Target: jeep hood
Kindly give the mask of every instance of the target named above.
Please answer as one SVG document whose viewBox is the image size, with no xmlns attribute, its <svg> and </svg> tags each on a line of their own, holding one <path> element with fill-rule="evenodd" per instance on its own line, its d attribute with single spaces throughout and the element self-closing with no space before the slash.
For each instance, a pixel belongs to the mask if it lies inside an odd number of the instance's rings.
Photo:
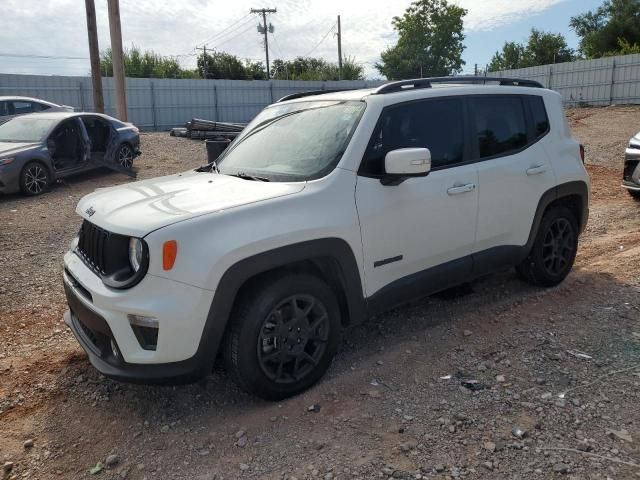
<svg viewBox="0 0 640 480">
<path fill-rule="evenodd" d="M 76 210 L 79 215 L 106 230 L 125 235 L 141 237 L 159 228 L 181 221 L 210 213 L 219 212 L 244 205 L 297 193 L 304 189 L 305 183 L 289 183 L 253 181 L 219 174 L 192 171 L 174 175 L 135 182 L 125 185 L 97 190 L 81 199 Z"/>
</svg>

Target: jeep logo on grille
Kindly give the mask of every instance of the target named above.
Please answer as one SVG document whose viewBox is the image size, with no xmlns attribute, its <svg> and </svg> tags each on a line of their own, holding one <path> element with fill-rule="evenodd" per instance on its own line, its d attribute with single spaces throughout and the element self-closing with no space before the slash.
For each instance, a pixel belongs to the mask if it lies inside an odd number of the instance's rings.
<svg viewBox="0 0 640 480">
<path fill-rule="evenodd" d="M 84 212 L 90 217 L 95 214 L 95 209 L 92 207 L 90 207 Z"/>
</svg>

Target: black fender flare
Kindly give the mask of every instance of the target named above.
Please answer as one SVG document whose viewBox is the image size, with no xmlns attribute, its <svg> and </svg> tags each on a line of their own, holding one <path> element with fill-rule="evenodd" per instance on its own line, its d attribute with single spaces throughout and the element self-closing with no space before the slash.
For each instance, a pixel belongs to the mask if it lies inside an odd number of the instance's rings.
<svg viewBox="0 0 640 480">
<path fill-rule="evenodd" d="M 565 197 L 573 196 L 577 196 L 581 198 L 582 208 L 578 218 L 579 226 L 579 232 L 582 233 L 586 226 L 589 214 L 589 189 L 586 182 L 582 181 L 573 181 L 558 185 L 546 191 L 542 196 L 538 204 L 527 243 L 527 253 L 531 248 L 536 238 L 541 221 L 545 211 L 552 203 Z"/>
<path fill-rule="evenodd" d="M 211 306 L 205 323 L 196 355 L 199 359 L 199 363 L 206 369 L 212 368 L 229 320 L 235 300 L 240 289 L 247 281 L 263 273 L 299 262 L 323 258 L 329 258 L 337 262 L 341 285 L 344 290 L 349 315 L 354 324 L 366 317 L 366 304 L 363 293 L 360 272 L 353 250 L 345 240 L 337 238 L 325 238 L 288 245 L 254 255 L 238 262 L 226 270 L 216 287 Z"/>
</svg>

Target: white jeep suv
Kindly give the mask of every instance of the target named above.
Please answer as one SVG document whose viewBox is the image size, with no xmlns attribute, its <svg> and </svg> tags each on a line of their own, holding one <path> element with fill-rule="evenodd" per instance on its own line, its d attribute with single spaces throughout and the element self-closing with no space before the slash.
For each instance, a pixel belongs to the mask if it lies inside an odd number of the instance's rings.
<svg viewBox="0 0 640 480">
<path fill-rule="evenodd" d="M 219 353 L 242 388 L 264 398 L 277 399 L 298 393 L 318 381 L 326 371 L 339 345 L 342 331 L 370 315 L 500 269 L 515 267 L 525 281 L 549 287 L 561 282 L 572 268 L 579 239 L 588 217 L 589 180 L 582 161 L 583 150 L 570 133 L 559 95 L 529 80 L 453 77 L 390 83 L 375 89 L 292 95 L 262 110 L 216 162 L 196 170 L 96 191 L 80 200 L 77 211 L 83 220 L 79 235 L 64 258 L 64 285 L 70 310 L 64 316 L 95 367 L 103 374 L 121 380 L 148 382 L 190 382 L 210 372 Z"/>
</svg>

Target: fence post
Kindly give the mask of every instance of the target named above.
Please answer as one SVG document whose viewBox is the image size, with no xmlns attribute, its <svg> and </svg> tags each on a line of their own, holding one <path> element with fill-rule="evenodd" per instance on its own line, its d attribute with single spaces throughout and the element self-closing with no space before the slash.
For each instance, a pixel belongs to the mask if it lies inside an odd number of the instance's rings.
<svg viewBox="0 0 640 480">
<path fill-rule="evenodd" d="M 273 86 L 273 82 L 271 81 L 269 82 L 270 92 L 271 104 L 275 103 L 274 102 Z"/>
<path fill-rule="evenodd" d="M 613 61 L 611 73 L 610 94 L 610 98 L 609 105 L 613 104 L 614 97 L 614 93 L 615 75 L 616 65 L 615 58 L 613 58 Z"/>
<path fill-rule="evenodd" d="M 150 82 L 150 90 L 151 102 L 152 112 L 153 130 L 156 131 L 158 130 L 157 120 L 156 103 L 155 92 L 154 87 L 154 83 L 151 79 Z"/>
<path fill-rule="evenodd" d="M 551 90 L 552 88 L 552 82 L 553 70 L 551 64 L 549 67 L 548 88 L 547 86 L 547 88 Z"/>
<path fill-rule="evenodd" d="M 85 107 L 84 98 L 82 81 L 80 81 L 78 82 L 78 86 L 80 105 L 81 111 L 85 111 Z"/>
<path fill-rule="evenodd" d="M 214 99 L 214 121 L 218 122 L 219 120 L 218 100 L 217 89 L 217 87 L 214 83 L 213 87 Z"/>
</svg>

